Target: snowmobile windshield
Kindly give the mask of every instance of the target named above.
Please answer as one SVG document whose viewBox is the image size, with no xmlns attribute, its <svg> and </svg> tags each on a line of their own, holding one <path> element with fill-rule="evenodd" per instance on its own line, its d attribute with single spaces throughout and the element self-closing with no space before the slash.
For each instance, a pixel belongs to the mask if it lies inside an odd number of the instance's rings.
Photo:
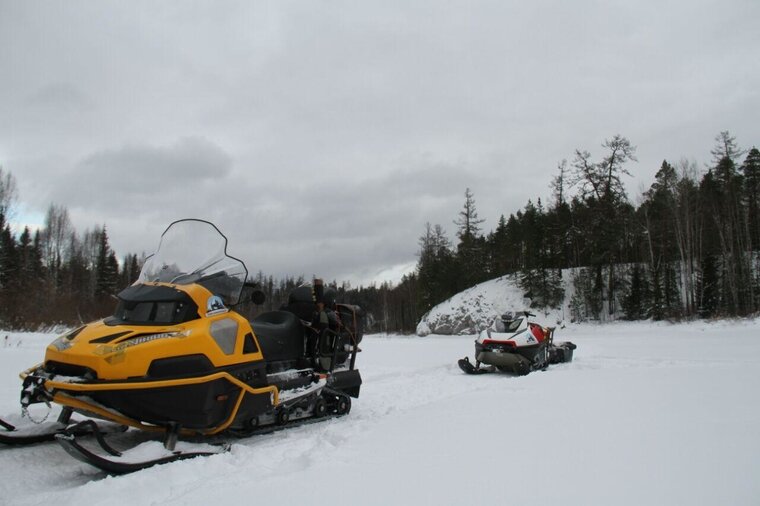
<svg viewBox="0 0 760 506">
<path fill-rule="evenodd" d="M 516 332 L 519 328 L 522 323 L 523 319 L 521 317 L 510 322 L 506 325 L 507 331 L 508 332 Z"/>
<path fill-rule="evenodd" d="M 137 283 L 154 282 L 163 282 L 181 285 L 196 283 L 202 285 L 215 295 L 221 297 L 226 305 L 233 305 L 238 302 L 247 276 L 247 270 L 243 262 L 226 253 L 227 239 L 213 224 L 202 220 L 187 219 L 172 223 L 163 234 L 157 252 L 148 258 L 143 266 Z"/>
<path fill-rule="evenodd" d="M 524 318 L 519 318 L 511 320 L 504 319 L 497 320 L 497 326 L 496 324 L 497 331 L 510 333 L 514 333 L 519 329 L 522 322 Z M 503 326 L 503 330 L 499 329 L 500 326 Z"/>
</svg>

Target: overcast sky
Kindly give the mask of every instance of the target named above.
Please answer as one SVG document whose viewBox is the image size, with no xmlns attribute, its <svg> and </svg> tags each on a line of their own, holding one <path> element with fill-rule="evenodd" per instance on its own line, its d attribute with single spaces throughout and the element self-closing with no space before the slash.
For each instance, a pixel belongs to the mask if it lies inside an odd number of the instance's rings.
<svg viewBox="0 0 760 506">
<path fill-rule="evenodd" d="M 516 213 L 529 199 L 548 198 L 558 162 L 580 147 L 600 159 L 604 140 L 621 133 L 637 147 L 638 162 L 627 167 L 635 176 L 626 182 L 632 199 L 649 183 L 664 158 L 675 163 L 686 156 L 705 168 L 717 133 L 729 129 L 743 149 L 759 143 L 760 81 L 760 1 L 609 1 L 314 1 L 310 2 L 198 1 L 0 1 L 0 165 L 16 177 L 22 204 L 19 221 L 40 224 L 50 202 L 66 206 L 78 231 L 105 223 L 116 254 L 152 252 L 164 227 L 183 216 L 213 220 L 230 239 L 229 252 L 245 260 L 250 270 L 363 282 L 388 278 L 413 264 L 425 222 L 440 223 L 452 239 L 466 186 L 471 188 L 486 231 L 493 230 L 500 214 Z"/>
</svg>

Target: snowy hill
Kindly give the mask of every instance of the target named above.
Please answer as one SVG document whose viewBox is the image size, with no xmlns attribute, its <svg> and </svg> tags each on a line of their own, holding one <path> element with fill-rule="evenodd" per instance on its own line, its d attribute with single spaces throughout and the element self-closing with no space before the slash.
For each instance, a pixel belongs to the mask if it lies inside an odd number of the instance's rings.
<svg viewBox="0 0 760 506">
<path fill-rule="evenodd" d="M 489 325 L 495 317 L 507 311 L 518 311 L 530 309 L 531 300 L 524 297 L 516 275 L 506 275 L 474 286 L 457 294 L 433 308 L 423 316 L 417 327 L 417 335 L 424 336 L 431 334 L 450 335 L 472 334 Z M 565 301 L 560 308 L 541 310 L 531 309 L 533 313 L 540 315 L 543 322 L 548 325 L 561 325 L 570 315 L 568 304 L 572 293 L 571 270 L 563 270 L 562 283 L 565 290 Z"/>
</svg>

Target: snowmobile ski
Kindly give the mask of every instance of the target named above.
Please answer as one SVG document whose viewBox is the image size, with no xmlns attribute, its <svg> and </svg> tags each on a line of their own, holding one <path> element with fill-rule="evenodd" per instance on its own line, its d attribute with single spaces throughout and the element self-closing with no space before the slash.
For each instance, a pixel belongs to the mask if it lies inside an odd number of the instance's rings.
<svg viewBox="0 0 760 506">
<path fill-rule="evenodd" d="M 492 371 L 487 368 L 476 367 L 470 362 L 469 357 L 465 357 L 459 360 L 458 364 L 461 370 L 466 373 L 475 375 L 478 374 L 484 374 Z"/>
<path fill-rule="evenodd" d="M 178 428 L 167 430 L 166 438 L 163 443 L 156 440 L 148 440 L 126 450 L 120 451 L 116 449 L 106 441 L 101 426 L 92 420 L 86 420 L 69 427 L 53 436 L 68 454 L 77 459 L 109 474 L 115 475 L 128 474 L 154 466 L 192 458 L 216 455 L 230 450 L 230 443 L 226 442 L 196 443 L 177 441 Z M 276 417 L 277 423 L 258 427 L 229 431 L 230 435 L 241 438 L 274 433 L 284 429 L 320 422 L 327 419 L 344 416 L 351 411 L 351 396 L 325 387 L 322 396 L 323 401 L 320 405 L 325 407 L 308 417 L 292 420 L 280 414 Z M 80 439 L 83 434 L 92 434 L 100 449 L 93 449 L 82 444 Z"/>
<path fill-rule="evenodd" d="M 0 430 L 0 443 L 7 445 L 21 445 L 38 443 L 53 440 L 55 436 L 65 430 L 66 425 L 59 422 L 48 422 L 40 424 L 31 424 L 27 426 L 18 428 L 7 422 L 0 420 L 0 424 L 4 430 Z"/>
<path fill-rule="evenodd" d="M 197 457 L 215 455 L 229 451 L 229 444 L 189 443 L 176 441 L 169 437 L 170 443 L 152 440 L 144 442 L 123 452 L 116 450 L 106 442 L 94 421 L 88 420 L 81 423 L 89 428 L 95 436 L 95 441 L 100 445 L 100 450 L 91 449 L 83 445 L 75 432 L 67 431 L 54 437 L 68 454 L 81 461 L 112 475 L 128 474 L 154 466 Z"/>
<path fill-rule="evenodd" d="M 4 420 L 0 419 L 0 425 L 5 430 L 0 430 L 0 444 L 21 446 L 31 444 L 53 441 L 56 435 L 64 433 L 71 425 L 70 416 L 70 412 L 64 411 L 57 421 L 53 421 L 40 423 L 34 423 L 30 422 L 18 427 Z M 125 426 L 107 422 L 99 427 L 101 432 L 105 433 L 122 432 L 126 430 Z M 91 432 L 87 427 L 82 426 L 71 430 L 78 435 L 85 435 Z"/>
</svg>

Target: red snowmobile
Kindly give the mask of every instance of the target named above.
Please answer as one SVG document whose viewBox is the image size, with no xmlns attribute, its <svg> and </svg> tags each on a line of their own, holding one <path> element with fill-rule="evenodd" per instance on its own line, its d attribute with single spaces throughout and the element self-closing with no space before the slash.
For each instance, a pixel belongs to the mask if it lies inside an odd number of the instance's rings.
<svg viewBox="0 0 760 506">
<path fill-rule="evenodd" d="M 570 342 L 554 343 L 553 337 L 555 328 L 543 326 L 528 320 L 535 315 L 526 310 L 516 313 L 508 312 L 496 318 L 491 326 L 481 332 L 475 342 L 475 365 L 471 363 L 468 357 L 459 360 L 458 365 L 467 374 L 483 374 L 497 370 L 522 375 L 538 369 L 545 369 L 548 365 L 571 361 L 576 345 Z"/>
</svg>

